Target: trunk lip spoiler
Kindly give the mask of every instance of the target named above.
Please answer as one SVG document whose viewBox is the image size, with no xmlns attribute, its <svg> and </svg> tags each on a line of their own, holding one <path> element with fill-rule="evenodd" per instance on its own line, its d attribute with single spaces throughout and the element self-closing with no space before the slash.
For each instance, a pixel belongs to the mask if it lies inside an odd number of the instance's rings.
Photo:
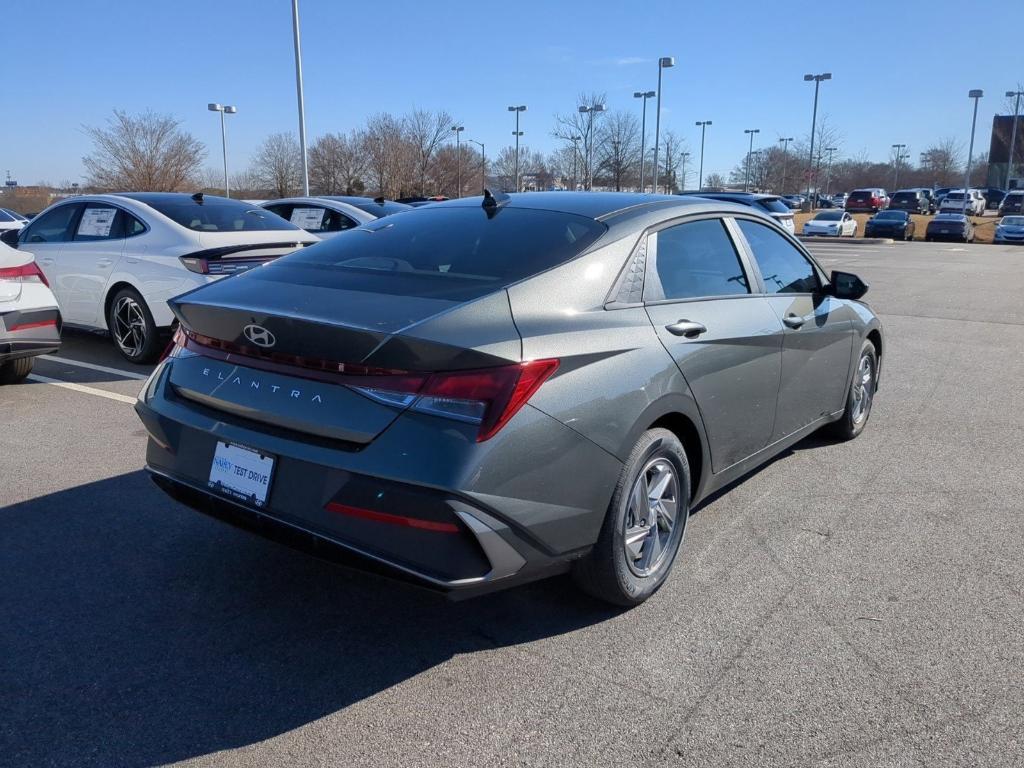
<svg viewBox="0 0 1024 768">
<path fill-rule="evenodd" d="M 316 243 L 311 242 L 295 241 L 286 241 L 282 242 L 252 243 L 215 247 L 187 253 L 178 258 L 218 260 L 227 255 L 247 251 L 277 249 L 290 247 L 296 250 Z"/>
</svg>

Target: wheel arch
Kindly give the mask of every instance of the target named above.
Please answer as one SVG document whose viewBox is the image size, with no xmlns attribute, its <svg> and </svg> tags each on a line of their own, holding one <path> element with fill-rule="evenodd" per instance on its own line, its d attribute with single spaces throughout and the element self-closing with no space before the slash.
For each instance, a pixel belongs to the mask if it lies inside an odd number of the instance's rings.
<svg viewBox="0 0 1024 768">
<path fill-rule="evenodd" d="M 119 291 L 126 288 L 133 290 L 138 295 L 145 300 L 142 295 L 137 286 L 126 280 L 120 279 L 110 284 L 107 289 L 103 304 L 102 323 L 102 327 L 109 332 L 110 330 L 108 322 L 110 308 L 114 298 Z"/>
</svg>

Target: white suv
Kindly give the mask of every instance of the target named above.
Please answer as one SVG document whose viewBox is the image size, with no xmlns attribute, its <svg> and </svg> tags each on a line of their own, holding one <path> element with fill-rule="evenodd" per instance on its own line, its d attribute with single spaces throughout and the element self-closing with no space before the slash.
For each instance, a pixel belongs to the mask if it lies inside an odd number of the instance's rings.
<svg viewBox="0 0 1024 768">
<path fill-rule="evenodd" d="M 963 212 L 969 215 L 980 216 L 984 215 L 986 204 L 985 198 L 978 189 L 968 189 L 965 197 L 964 189 L 953 189 L 943 199 L 940 205 L 940 212 Z"/>
<path fill-rule="evenodd" d="M 80 196 L 54 204 L 37 216 L 18 233 L 4 233 L 3 241 L 32 252 L 57 297 L 66 325 L 109 331 L 120 353 L 131 362 L 149 362 L 159 356 L 167 330 L 175 320 L 166 300 L 216 279 L 250 269 L 276 257 L 320 240 L 271 212 L 241 201 L 218 197 L 180 193 L 125 193 Z"/>
</svg>

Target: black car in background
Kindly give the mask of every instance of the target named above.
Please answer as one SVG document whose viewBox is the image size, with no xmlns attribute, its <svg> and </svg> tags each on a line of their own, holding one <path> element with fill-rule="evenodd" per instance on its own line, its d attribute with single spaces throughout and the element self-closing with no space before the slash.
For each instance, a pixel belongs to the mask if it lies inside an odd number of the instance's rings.
<svg viewBox="0 0 1024 768">
<path fill-rule="evenodd" d="M 999 216 L 1024 213 L 1024 191 L 1020 190 L 1013 190 L 1006 194 L 999 206 Z"/>
<path fill-rule="evenodd" d="M 889 210 L 879 212 L 866 221 L 864 237 L 889 237 L 900 240 L 913 240 L 916 228 L 915 223 L 908 212 L 901 210 L 893 210 L 891 206 Z M 896 193 L 895 199 L 900 193 Z"/>
<path fill-rule="evenodd" d="M 940 213 L 927 224 L 925 241 L 950 241 L 966 243 L 973 242 L 975 237 L 974 227 L 969 217 L 959 213 Z"/>
<path fill-rule="evenodd" d="M 994 210 L 998 209 L 1001 203 L 1007 194 L 1007 191 L 997 188 L 988 188 L 981 191 L 986 203 L 986 210 Z"/>
<path fill-rule="evenodd" d="M 889 205 L 889 209 L 911 213 L 925 214 L 929 213 L 930 203 L 929 199 L 919 190 L 900 190 L 893 195 Z"/>
</svg>

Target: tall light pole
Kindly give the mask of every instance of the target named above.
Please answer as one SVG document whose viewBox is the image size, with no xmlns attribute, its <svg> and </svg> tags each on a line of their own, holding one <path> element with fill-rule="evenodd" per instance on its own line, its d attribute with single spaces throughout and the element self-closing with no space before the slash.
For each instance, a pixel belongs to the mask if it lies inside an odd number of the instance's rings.
<svg viewBox="0 0 1024 768">
<path fill-rule="evenodd" d="M 1014 154 L 1021 97 L 1024 96 L 1024 91 L 1019 90 L 1015 91 L 1006 91 L 1006 98 L 1015 98 L 1015 104 L 1013 120 L 1011 131 L 1011 137 L 1007 167 L 1006 180 L 1003 188 L 1008 190 L 1012 173 L 1014 161 Z"/>
<path fill-rule="evenodd" d="M 970 188 L 970 177 L 975 136 L 976 122 L 979 100 L 984 95 L 982 89 L 973 89 L 969 91 L 969 98 L 974 99 L 974 103 L 971 134 L 967 161 L 965 173 L 964 192 L 964 204 L 963 209 L 966 216 L 968 199 L 969 199 L 968 191 Z"/>
<path fill-rule="evenodd" d="M 469 139 L 469 141 L 481 147 L 481 195 L 486 187 L 486 155 L 485 144 L 476 140 Z"/>
<path fill-rule="evenodd" d="M 662 88 L 662 74 L 664 69 L 674 67 L 675 63 L 674 57 L 667 56 L 659 58 L 658 65 L 657 101 L 656 108 L 656 128 L 654 152 L 655 163 L 654 163 L 652 185 L 652 192 L 657 193 L 658 177 L 658 169 L 657 162 L 660 137 L 660 123 Z"/>
<path fill-rule="evenodd" d="M 786 180 L 788 168 L 788 144 L 793 141 L 793 137 L 787 137 L 785 138 L 779 138 L 778 141 L 782 145 L 783 159 L 783 167 L 781 185 L 779 194 L 785 194 Z"/>
<path fill-rule="evenodd" d="M 460 134 L 465 130 L 463 125 L 451 126 L 451 129 L 456 134 L 457 148 L 457 198 L 461 198 L 462 191 L 461 172 L 461 153 Z"/>
<path fill-rule="evenodd" d="M 749 135 L 749 145 L 744 183 L 744 192 L 748 191 L 748 185 L 750 174 L 751 157 L 753 150 L 753 142 L 755 134 L 759 133 L 759 129 L 744 129 L 744 132 Z"/>
<path fill-rule="evenodd" d="M 825 195 L 828 197 L 830 190 L 831 171 L 833 158 L 833 153 L 837 151 L 837 147 L 828 147 L 824 149 L 828 154 L 828 161 L 826 175 L 826 180 Z"/>
<path fill-rule="evenodd" d="M 645 142 L 646 138 L 646 112 L 647 100 L 657 95 L 655 91 L 647 91 L 641 92 L 634 92 L 634 98 L 639 98 L 643 99 L 642 106 L 641 154 L 640 157 L 640 172 L 639 177 L 641 193 L 645 192 L 646 188 L 645 183 L 645 158 L 646 146 Z"/>
<path fill-rule="evenodd" d="M 682 185 L 682 189 L 685 189 L 686 185 L 686 164 L 688 159 L 692 154 L 689 152 L 682 152 L 680 156 L 681 158 L 681 169 Z M 671 194 L 671 185 L 668 191 Z"/>
<path fill-rule="evenodd" d="M 298 0 L 292 0 L 292 13 L 297 95 L 299 119 L 299 132 L 303 182 L 303 195 L 309 196 L 309 181 L 304 107 L 303 84 L 301 57 L 300 29 L 298 5 Z"/>
<path fill-rule="evenodd" d="M 701 145 L 699 167 L 698 191 L 702 190 L 703 172 L 703 167 L 706 127 L 712 125 L 712 121 L 710 120 L 698 121 L 694 124 L 702 128 L 701 135 Z"/>
<path fill-rule="evenodd" d="M 519 127 L 520 113 L 527 110 L 526 104 L 516 106 L 508 106 L 508 112 L 515 112 L 515 129 L 513 133 L 515 137 L 515 158 L 514 163 L 516 192 L 520 192 L 519 181 L 519 140 L 523 133 Z"/>
<path fill-rule="evenodd" d="M 805 74 L 803 79 L 808 82 L 813 81 L 815 84 L 814 103 L 812 115 L 812 124 L 809 155 L 807 189 L 807 198 L 811 201 L 811 186 L 812 172 L 814 164 L 814 150 L 816 127 L 816 116 L 818 104 L 820 82 L 833 79 L 831 73 L 822 73 L 820 74 Z M 813 209 L 814 205 L 812 200 L 811 207 Z"/>
<path fill-rule="evenodd" d="M 226 137 L 225 114 L 233 114 L 237 113 L 237 107 L 229 105 L 222 105 L 218 103 L 208 103 L 208 110 L 220 113 L 220 118 L 222 133 L 222 146 L 224 177 L 224 189 L 225 197 L 230 197 L 228 169 L 226 147 Z"/>
<path fill-rule="evenodd" d="M 585 166 L 586 180 L 585 187 L 588 191 L 592 189 L 593 175 L 593 121 L 595 112 L 602 112 L 606 110 L 606 105 L 602 103 L 589 105 L 582 105 L 578 107 L 579 113 L 588 115 L 588 127 L 586 140 L 585 144 L 586 148 L 586 161 Z"/>
<path fill-rule="evenodd" d="M 893 190 L 898 190 L 898 183 L 900 164 L 903 155 L 903 151 L 907 148 L 907 144 L 903 143 L 897 143 L 890 146 L 895 150 L 896 150 L 894 160 L 894 175 Z"/>
</svg>

